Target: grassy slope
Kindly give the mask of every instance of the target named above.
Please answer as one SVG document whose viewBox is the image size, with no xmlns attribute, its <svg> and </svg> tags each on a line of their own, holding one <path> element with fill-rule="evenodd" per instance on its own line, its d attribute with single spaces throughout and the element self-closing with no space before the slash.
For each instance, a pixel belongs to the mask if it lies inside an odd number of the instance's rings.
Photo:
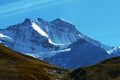
<svg viewBox="0 0 120 80">
<path fill-rule="evenodd" d="M 63 70 L 61 69 L 60 68 L 55 66 L 43 61 L 37 59 L 26 55 L 20 53 L 15 51 L 11 50 L 8 48 L 0 44 L 0 80 L 55 80 L 55 79 L 56 74 L 54 73 L 55 75 L 52 75 L 53 71 L 52 73 L 52 70 Z"/>
<path fill-rule="evenodd" d="M 113 57 L 115 58 L 108 59 L 99 63 L 98 64 L 86 67 L 83 67 L 75 70 L 66 75 L 62 80 L 120 80 L 120 57 Z"/>
</svg>

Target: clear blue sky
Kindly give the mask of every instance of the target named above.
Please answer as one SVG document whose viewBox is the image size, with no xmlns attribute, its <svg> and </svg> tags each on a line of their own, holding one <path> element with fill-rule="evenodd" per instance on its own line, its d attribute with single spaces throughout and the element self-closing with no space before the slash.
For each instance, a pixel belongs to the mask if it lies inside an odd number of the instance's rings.
<svg viewBox="0 0 120 80">
<path fill-rule="evenodd" d="M 30 18 L 34 20 L 39 17 L 49 21 L 59 17 L 71 22 L 75 25 L 79 31 L 105 44 L 112 46 L 120 46 L 120 0 L 0 0 L 0 28 L 5 28 L 9 26 L 10 25 L 15 24 L 21 22 L 26 18 Z"/>
</svg>

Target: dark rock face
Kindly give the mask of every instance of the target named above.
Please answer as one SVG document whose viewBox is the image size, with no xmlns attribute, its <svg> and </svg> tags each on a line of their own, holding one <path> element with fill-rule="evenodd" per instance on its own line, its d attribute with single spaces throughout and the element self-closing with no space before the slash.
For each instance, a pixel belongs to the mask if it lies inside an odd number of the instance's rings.
<svg viewBox="0 0 120 80">
<path fill-rule="evenodd" d="M 99 47 L 93 45 L 84 40 L 80 39 L 82 40 L 79 40 L 70 45 L 68 48 L 71 48 L 71 51 L 69 52 L 64 52 L 54 56 L 46 60 L 50 62 L 58 65 L 65 68 L 75 68 L 84 66 L 94 64 L 100 61 L 110 57 L 106 52 L 106 51 Z"/>
</svg>

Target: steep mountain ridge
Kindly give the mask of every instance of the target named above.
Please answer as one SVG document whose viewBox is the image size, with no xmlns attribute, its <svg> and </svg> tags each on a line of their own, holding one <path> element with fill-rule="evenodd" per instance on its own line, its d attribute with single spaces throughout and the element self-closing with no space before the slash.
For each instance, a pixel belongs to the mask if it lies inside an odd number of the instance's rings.
<svg viewBox="0 0 120 80">
<path fill-rule="evenodd" d="M 11 48 L 17 51 L 25 53 L 36 53 L 36 54 L 41 51 L 44 52 L 51 50 L 50 51 L 53 49 L 54 50 L 56 48 L 58 48 L 50 43 L 49 42 L 47 37 L 39 33 L 34 28 L 36 27 L 35 23 L 28 19 L 26 19 L 23 23 L 11 26 L 6 29 L 5 29 L 1 31 L 0 32 L 1 33 L 8 36 L 13 39 L 13 42 L 11 43 L 6 43 L 5 41 L 5 44 L 9 46 Z"/>
<path fill-rule="evenodd" d="M 49 58 L 45 59 L 45 60 L 49 62 L 60 66 L 64 68 L 75 68 L 84 66 L 94 64 L 100 61 L 108 58 L 112 56 L 110 55 L 104 50 L 100 47 L 93 45 L 92 44 L 88 42 L 83 39 L 81 39 L 73 43 L 69 46 L 67 47 L 72 50 L 68 51 L 70 52 L 63 52 L 59 54 Z"/>
<path fill-rule="evenodd" d="M 24 19 L 26 20 L 22 23 L 16 24 L 18 25 L 13 25 L 5 29 L 1 29 L 0 32 L 1 33 L 7 36 L 8 36 L 13 39 L 13 43 L 15 44 L 24 43 L 22 46 L 26 45 L 26 48 L 28 45 L 27 46 L 28 42 L 30 42 L 31 45 L 34 44 L 34 43 L 39 45 L 40 46 L 39 44 L 43 42 L 41 41 L 44 41 L 50 45 L 51 44 L 56 45 L 53 47 L 57 46 L 61 46 L 59 47 L 65 48 L 73 42 L 78 40 L 78 39 L 82 38 L 93 44 L 97 46 L 99 46 L 103 48 L 107 47 L 108 49 L 108 46 L 106 46 L 97 41 L 94 40 L 79 32 L 75 27 L 75 26 L 70 23 L 67 22 L 59 18 L 56 19 L 50 22 L 48 22 L 40 18 L 39 18 L 35 21 L 33 21 L 29 19 Z M 30 52 L 34 52 L 34 50 L 32 50 L 32 47 L 29 52 L 30 54 Z M 21 49 L 20 51 L 18 47 L 18 49 L 19 50 L 15 49 L 16 50 L 21 52 Z M 23 52 L 27 53 L 24 49 Z M 18 46 L 13 45 L 16 47 Z M 43 47 L 42 45 L 41 48 Z M 11 48 L 14 49 L 13 47 Z M 27 44 L 24 44 L 26 43 L 27 43 Z M 44 49 L 43 51 L 45 51 Z"/>
<path fill-rule="evenodd" d="M 0 42 L 4 44 L 12 49 L 22 53 L 32 55 L 36 57 L 41 59 L 45 59 L 50 62 L 57 64 L 65 68 L 75 68 L 79 66 L 83 66 L 85 65 L 92 64 L 98 61 L 109 57 L 112 53 L 109 53 L 110 50 L 113 49 L 113 48 L 100 43 L 99 41 L 94 40 L 91 38 L 83 34 L 76 29 L 74 25 L 62 19 L 58 18 L 54 20 L 49 22 L 44 20 L 40 18 L 38 18 L 38 19 L 34 21 L 30 19 L 25 19 L 25 21 L 16 25 L 13 25 L 5 29 L 1 29 L 0 31 L 0 35 L 1 34 L 5 36 L 0 36 Z M 75 58 L 71 56 L 78 56 L 77 58 L 75 61 L 77 62 L 74 64 L 72 63 L 68 63 L 70 59 L 74 61 L 74 59 Z M 85 62 L 83 60 L 87 61 L 86 62 L 85 64 L 82 64 L 78 61 L 82 61 Z M 60 62 L 61 58 L 63 61 L 65 59 L 63 59 L 64 58 L 67 60 Z M 85 55 L 90 55 L 90 59 Z M 98 58 L 99 59 L 95 59 L 96 55 Z M 58 62 L 54 62 L 58 60 L 59 59 L 60 59 Z M 81 44 L 81 41 L 85 42 Z M 68 65 L 68 66 L 64 66 L 64 65 Z M 70 64 L 72 66 L 69 66 Z M 63 65 L 62 62 L 64 63 Z M 11 38 L 11 42 L 10 40 Z M 78 55 L 80 55 L 79 57 Z M 63 56 L 64 56 L 63 58 L 62 57 Z M 89 50 L 89 53 L 88 52 Z M 68 56 L 70 57 L 67 57 Z"/>
</svg>

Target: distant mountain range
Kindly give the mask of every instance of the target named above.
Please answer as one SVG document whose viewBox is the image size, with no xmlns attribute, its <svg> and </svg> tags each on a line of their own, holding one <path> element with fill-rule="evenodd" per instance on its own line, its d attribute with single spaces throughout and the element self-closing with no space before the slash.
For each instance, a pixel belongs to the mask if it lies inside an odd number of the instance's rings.
<svg viewBox="0 0 120 80">
<path fill-rule="evenodd" d="M 50 22 L 44 20 L 40 18 L 36 19 L 38 20 L 33 21 L 30 19 L 25 19 L 25 21 L 21 23 L 14 25 L 7 27 L 9 28 L 4 29 L 0 29 L 0 43 L 2 43 L 12 49 L 22 53 L 36 57 L 42 59 L 65 68 L 75 68 L 88 65 L 94 64 L 97 62 L 113 56 L 119 56 L 120 48 L 120 47 L 111 47 L 100 43 L 100 42 L 93 39 L 78 31 L 73 24 L 69 23 L 69 22 L 62 19 L 58 18 Z"/>
</svg>

